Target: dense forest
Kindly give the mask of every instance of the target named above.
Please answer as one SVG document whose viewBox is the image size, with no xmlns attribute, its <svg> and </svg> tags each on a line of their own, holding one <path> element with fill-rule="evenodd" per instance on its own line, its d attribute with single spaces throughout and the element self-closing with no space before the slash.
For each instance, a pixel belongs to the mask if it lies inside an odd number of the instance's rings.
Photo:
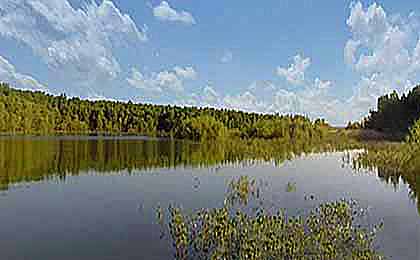
<svg viewBox="0 0 420 260">
<path fill-rule="evenodd" d="M 378 100 L 377 111 L 370 111 L 370 115 L 362 122 L 363 128 L 371 129 L 392 134 L 401 134 L 401 136 L 406 135 L 414 124 L 420 117 L 420 85 L 414 88 L 406 95 L 399 96 L 394 90 L 393 94 L 381 96 Z"/>
<path fill-rule="evenodd" d="M 69 133 L 125 133 L 193 140 L 197 141 L 234 136 L 245 138 L 282 139 L 289 140 L 301 139 L 305 140 L 322 138 L 328 131 L 328 126 L 325 121 L 319 119 L 314 122 L 303 116 L 284 116 L 276 114 L 266 114 L 248 113 L 224 109 L 185 107 L 127 103 L 112 101 L 97 101 L 83 100 L 79 98 L 69 98 L 64 95 L 55 96 L 39 92 L 17 90 L 12 88 L 7 83 L 0 83 L 0 132 L 11 134 L 46 134 Z"/>
</svg>

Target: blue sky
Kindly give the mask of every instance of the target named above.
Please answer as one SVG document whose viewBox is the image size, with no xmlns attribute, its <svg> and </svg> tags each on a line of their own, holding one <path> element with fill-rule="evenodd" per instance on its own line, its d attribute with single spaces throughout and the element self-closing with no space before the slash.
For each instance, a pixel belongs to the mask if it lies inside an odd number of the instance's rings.
<svg viewBox="0 0 420 260">
<path fill-rule="evenodd" d="M 279 0 L 247 1 L 152 0 L 148 1 L 112 0 L 2 0 L 0 4 L 0 81 L 6 81 L 19 88 L 36 89 L 93 99 L 115 99 L 149 103 L 223 107 L 263 113 L 304 114 L 312 118 L 323 117 L 333 124 L 343 124 L 349 120 L 358 120 L 376 105 L 376 97 L 394 90 L 403 93 L 419 82 L 420 62 L 420 19 L 417 14 L 420 9 L 420 1 L 284 1 Z"/>
</svg>

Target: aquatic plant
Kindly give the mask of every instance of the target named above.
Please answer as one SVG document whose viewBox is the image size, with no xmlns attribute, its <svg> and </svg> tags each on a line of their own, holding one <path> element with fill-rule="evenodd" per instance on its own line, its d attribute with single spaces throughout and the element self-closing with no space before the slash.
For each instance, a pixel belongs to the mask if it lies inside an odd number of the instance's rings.
<svg viewBox="0 0 420 260">
<path fill-rule="evenodd" d="M 229 203 L 225 202 L 223 208 L 203 209 L 193 214 L 185 214 L 180 207 L 169 207 L 169 230 L 174 247 L 176 259 L 382 259 L 381 255 L 376 251 L 373 245 L 378 226 L 371 231 L 356 225 L 357 211 L 355 205 L 347 201 L 341 201 L 324 204 L 313 210 L 306 216 L 288 217 L 284 212 L 279 210 L 276 214 L 268 214 L 262 205 L 255 213 L 248 212 L 241 207 L 234 207 L 235 203 Z M 255 181 L 251 180 L 246 177 L 242 177 L 230 183 L 227 198 L 237 201 L 248 201 L 247 194 L 255 194 Z"/>
<path fill-rule="evenodd" d="M 403 144 L 386 144 L 370 146 L 353 158 L 353 166 L 355 170 L 364 169 L 376 169 L 378 168 L 388 172 L 409 174 L 420 174 L 420 145 L 415 143 L 405 143 Z"/>
<path fill-rule="evenodd" d="M 420 215 L 420 144 L 413 141 L 401 144 L 385 144 L 369 146 L 365 148 L 363 152 L 359 153 L 353 157 L 344 158 L 344 163 L 350 165 L 357 172 L 364 170 L 376 171 L 379 178 L 387 183 L 392 183 L 396 188 L 401 181 L 409 185 L 410 191 L 410 197 L 417 202 L 417 208 Z"/>
<path fill-rule="evenodd" d="M 297 183 L 288 182 L 286 188 L 286 192 L 296 192 L 297 189 L 296 184 Z"/>
</svg>

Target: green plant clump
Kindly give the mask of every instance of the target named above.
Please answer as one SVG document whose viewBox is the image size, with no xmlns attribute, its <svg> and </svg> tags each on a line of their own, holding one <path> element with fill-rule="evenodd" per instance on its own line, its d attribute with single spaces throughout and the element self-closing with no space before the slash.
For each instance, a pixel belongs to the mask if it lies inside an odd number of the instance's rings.
<svg viewBox="0 0 420 260">
<path fill-rule="evenodd" d="M 355 211 L 350 202 L 341 201 L 321 205 L 306 216 L 288 217 L 281 211 L 276 214 L 267 214 L 262 207 L 254 213 L 248 213 L 242 207 L 234 208 L 235 203 L 225 203 L 223 208 L 205 209 L 191 215 L 184 214 L 180 208 L 170 207 L 169 227 L 171 236 L 175 249 L 176 259 L 382 259 L 381 255 L 376 252 L 373 245 L 376 233 L 359 227 L 355 223 Z M 227 198 L 236 198 L 243 202 L 246 192 L 255 193 L 254 183 L 245 178 L 241 178 L 234 184 L 229 185 L 239 193 L 236 197 L 229 193 Z M 246 188 L 247 181 L 251 186 Z"/>
</svg>

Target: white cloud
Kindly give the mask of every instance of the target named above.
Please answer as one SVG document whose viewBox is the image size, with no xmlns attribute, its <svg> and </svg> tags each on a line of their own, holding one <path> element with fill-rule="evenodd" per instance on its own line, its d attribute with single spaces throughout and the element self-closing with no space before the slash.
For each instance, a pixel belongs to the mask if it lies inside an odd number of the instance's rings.
<svg viewBox="0 0 420 260">
<path fill-rule="evenodd" d="M 174 9 L 170 6 L 168 2 L 164 1 L 162 1 L 159 5 L 153 8 L 153 13 L 156 18 L 163 21 L 178 22 L 190 25 L 196 24 L 196 22 L 194 18 L 191 13 L 184 11 L 178 11 Z"/>
<path fill-rule="evenodd" d="M 3 82 L 11 84 L 11 86 L 16 88 L 28 90 L 37 90 L 48 91 L 47 88 L 32 77 L 28 75 L 22 74 L 16 71 L 15 67 L 5 58 L 0 55 L 0 78 Z"/>
<path fill-rule="evenodd" d="M 251 112 L 255 112 L 260 113 L 265 111 L 266 104 L 256 96 L 252 93 L 250 91 L 246 91 L 244 92 L 234 96 L 228 95 L 227 96 L 223 98 L 223 102 L 224 106 L 229 107 L 227 108 L 233 109 Z"/>
<path fill-rule="evenodd" d="M 197 93 L 192 93 L 185 98 L 177 101 L 179 102 L 176 102 L 180 105 L 184 105 L 200 107 L 205 107 L 222 108 L 223 106 L 222 96 L 210 85 L 206 85 L 202 90 Z"/>
<path fill-rule="evenodd" d="M 230 51 L 225 51 L 222 57 L 221 56 L 220 62 L 225 64 L 228 63 L 232 62 L 233 58 L 233 53 Z"/>
<path fill-rule="evenodd" d="M 356 61 L 356 53 L 357 49 L 360 44 L 360 42 L 351 39 L 347 41 L 344 50 L 344 59 L 347 65 L 353 65 Z"/>
<path fill-rule="evenodd" d="M 221 100 L 219 99 L 221 98 L 220 96 L 213 87 L 209 86 L 206 86 L 204 89 L 202 97 L 204 102 L 209 105 L 213 105 L 215 106 L 220 105 Z"/>
<path fill-rule="evenodd" d="M 242 91 L 236 94 L 228 94 L 224 96 L 220 95 L 212 86 L 207 86 L 199 92 L 193 93 L 185 100 L 180 100 L 180 104 L 209 107 L 227 108 L 251 112 L 264 113 L 301 114 L 314 118 L 324 117 L 334 124 L 344 124 L 344 102 L 341 102 L 330 94 L 333 82 L 316 78 L 312 80 L 302 77 L 299 83 L 304 87 L 291 91 L 286 89 L 280 85 L 269 81 L 256 81 L 252 83 Z M 297 55 L 294 60 L 296 64 L 293 63 L 291 71 L 296 69 L 304 72 L 310 63 L 310 59 Z"/>
<path fill-rule="evenodd" d="M 186 101 L 181 101 L 180 104 L 207 107 L 227 108 L 259 113 L 303 114 L 312 118 L 325 117 L 335 124 L 344 124 L 343 118 L 345 109 L 343 109 L 344 103 L 337 100 L 328 93 L 332 86 L 332 82 L 322 80 L 317 78 L 312 81 L 308 81 L 304 89 L 293 91 L 287 90 L 269 81 L 256 81 L 251 84 L 241 92 L 237 94 L 220 95 L 213 87 L 207 86 L 198 93 L 192 93 Z"/>
<path fill-rule="evenodd" d="M 94 0 L 87 3 L 83 9 L 74 9 L 67 0 L 1 0 L 0 5 L 0 29 L 0 36 L 16 40 L 25 44 L 32 49 L 34 53 L 42 59 L 58 78 L 70 85 L 68 89 L 82 95 L 95 86 L 99 87 L 117 78 L 122 70 L 115 53 L 114 48 L 120 46 L 126 46 L 147 40 L 145 28 L 138 28 L 132 19 L 127 14 L 123 14 L 110 0 L 104 0 L 99 6 Z"/>
<path fill-rule="evenodd" d="M 378 46 L 382 45 L 384 36 L 389 29 L 389 22 L 386 14 L 383 8 L 374 3 L 370 6 L 365 11 L 361 2 L 356 3 L 351 5 L 351 12 L 349 18 L 347 19 L 347 23 L 354 37 L 355 38 L 361 40 L 362 44 L 367 45 L 371 47 Z"/>
<path fill-rule="evenodd" d="M 278 67 L 277 70 L 277 75 L 281 77 L 283 77 L 290 83 L 294 85 L 301 85 L 304 83 L 305 79 L 305 72 L 307 68 L 311 65 L 311 61 L 310 58 L 305 58 L 300 55 L 296 55 L 293 59 L 293 63 L 288 66 L 290 67 L 286 68 Z"/>
<path fill-rule="evenodd" d="M 146 92 L 155 92 L 159 93 L 162 92 L 162 88 L 154 83 L 154 81 L 145 77 L 141 72 L 134 68 L 132 68 L 132 70 L 130 78 L 127 78 L 127 82 L 132 86 L 138 89 L 142 90 Z"/>
<path fill-rule="evenodd" d="M 184 90 L 182 78 L 179 77 L 176 73 L 167 71 L 164 71 L 157 73 L 156 77 L 153 80 L 155 84 L 156 85 L 166 89 L 178 92 L 180 92 Z"/>
<path fill-rule="evenodd" d="M 175 66 L 173 70 L 165 70 L 155 73 L 153 73 L 149 76 L 144 76 L 141 72 L 134 68 L 133 67 L 131 75 L 126 81 L 132 86 L 143 91 L 147 94 L 166 93 L 164 94 L 176 93 L 181 94 L 184 90 L 184 84 L 186 80 L 193 80 L 197 78 L 197 73 L 193 67 L 183 67 Z"/>
<path fill-rule="evenodd" d="M 366 114 L 370 109 L 375 108 L 377 102 L 377 98 L 394 90 L 400 93 L 404 93 L 412 86 L 412 82 L 419 81 L 420 63 L 419 21 L 413 13 L 406 17 L 398 14 L 388 15 L 382 6 L 375 3 L 365 8 L 360 1 L 351 6 L 350 16 L 346 21 L 352 37 L 348 40 L 344 49 L 344 55 L 346 63 L 353 68 L 360 78 L 359 82 L 354 91 L 354 95 L 347 100 L 346 104 L 353 113 L 347 115 L 350 120 L 359 119 Z"/>
<path fill-rule="evenodd" d="M 314 84 L 314 86 L 316 89 L 323 90 L 329 89 L 331 87 L 332 83 L 331 81 L 325 81 L 321 80 L 318 78 L 316 78 Z"/>
<path fill-rule="evenodd" d="M 196 79 L 197 75 L 197 73 L 193 67 L 186 67 L 184 68 L 177 66 L 174 68 L 175 73 L 180 77 L 187 79 L 192 79 L 192 80 Z"/>
</svg>

